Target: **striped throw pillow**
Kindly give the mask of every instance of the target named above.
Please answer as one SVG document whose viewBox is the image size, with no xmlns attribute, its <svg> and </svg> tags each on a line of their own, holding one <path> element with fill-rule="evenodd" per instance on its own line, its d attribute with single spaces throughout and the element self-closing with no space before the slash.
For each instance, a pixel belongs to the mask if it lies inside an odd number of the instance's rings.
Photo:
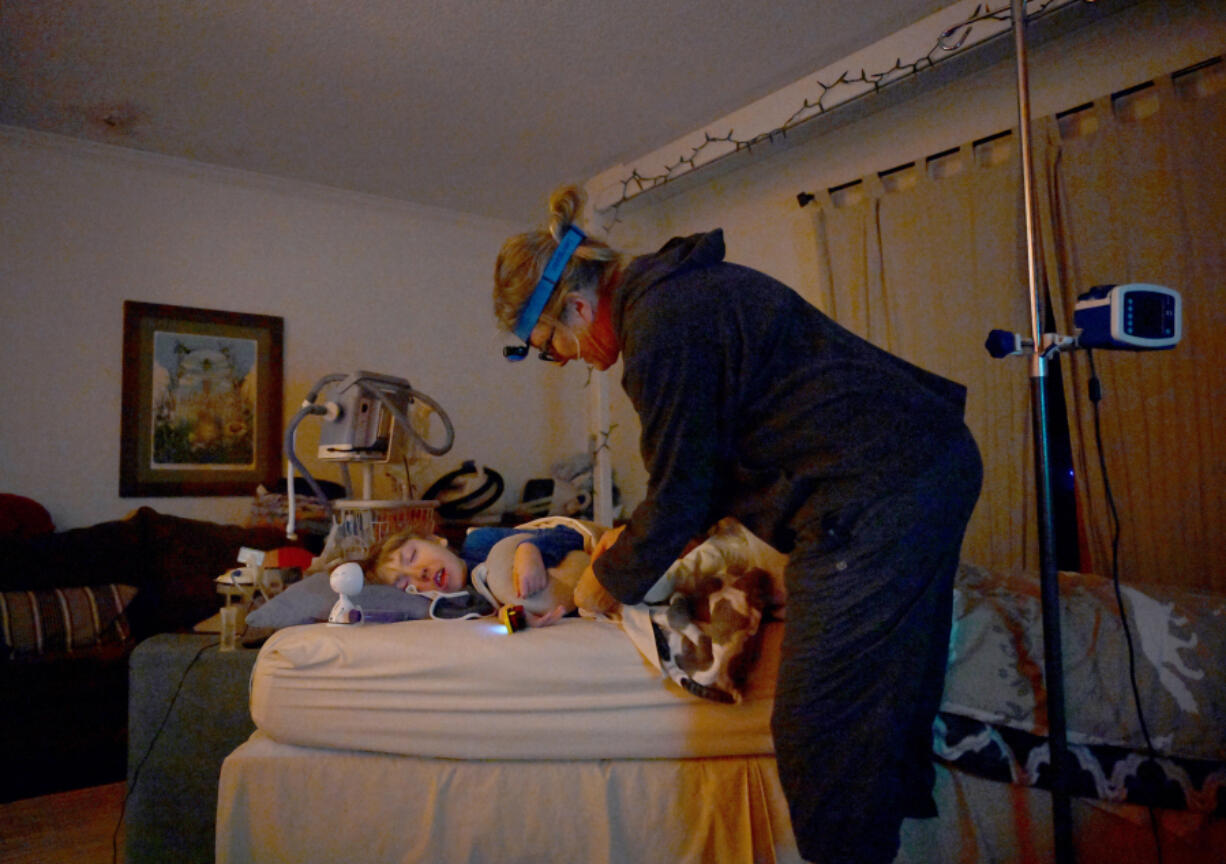
<svg viewBox="0 0 1226 864">
<path fill-rule="evenodd" d="M 88 649 L 105 642 L 122 642 L 130 637 L 130 628 L 124 611 L 138 591 L 135 587 L 121 583 L 92 586 L 0 592 L 0 628 L 6 654 L 12 658 Z"/>
</svg>

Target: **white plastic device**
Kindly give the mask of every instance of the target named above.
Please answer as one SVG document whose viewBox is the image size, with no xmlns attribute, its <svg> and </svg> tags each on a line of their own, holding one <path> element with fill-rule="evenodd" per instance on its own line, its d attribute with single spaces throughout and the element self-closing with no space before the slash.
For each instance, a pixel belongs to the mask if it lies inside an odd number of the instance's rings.
<svg viewBox="0 0 1226 864">
<path fill-rule="evenodd" d="M 355 562 L 348 562 L 338 566 L 330 573 L 329 584 L 339 596 L 328 617 L 328 625 L 333 626 L 347 626 L 361 624 L 363 616 L 361 607 L 354 602 L 353 597 L 361 592 L 365 579 L 361 566 Z"/>
</svg>

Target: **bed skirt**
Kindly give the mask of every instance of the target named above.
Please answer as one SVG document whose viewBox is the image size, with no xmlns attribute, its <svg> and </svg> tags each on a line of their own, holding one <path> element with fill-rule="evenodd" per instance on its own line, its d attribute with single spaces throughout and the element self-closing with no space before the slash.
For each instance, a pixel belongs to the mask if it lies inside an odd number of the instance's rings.
<svg viewBox="0 0 1226 864">
<path fill-rule="evenodd" d="M 216 864 L 253 864 L 289 861 L 307 864 L 352 860 L 395 863 L 580 861 L 595 864 L 703 864 L 731 862 L 792 864 L 800 861 L 772 756 L 687 759 L 538 761 L 438 759 L 281 745 L 258 731 L 224 761 L 219 782 Z M 1008 864 L 1051 860 L 1050 796 L 1042 790 L 990 781 L 939 765 L 935 793 L 941 819 L 905 822 L 897 864 L 927 864 L 934 861 Z M 1148 864 L 1156 859 L 1148 812 L 1142 807 L 1076 799 L 1072 802 L 1078 864 Z M 1165 864 L 1192 864 L 1226 859 L 1226 820 L 1197 813 L 1158 810 Z"/>
</svg>

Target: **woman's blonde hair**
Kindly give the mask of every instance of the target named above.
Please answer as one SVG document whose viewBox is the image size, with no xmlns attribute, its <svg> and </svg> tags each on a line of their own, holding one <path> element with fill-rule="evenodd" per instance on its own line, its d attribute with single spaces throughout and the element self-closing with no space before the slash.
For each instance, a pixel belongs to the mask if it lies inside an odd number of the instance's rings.
<svg viewBox="0 0 1226 864">
<path fill-rule="evenodd" d="M 545 267 L 567 229 L 573 224 L 584 203 L 584 194 L 575 185 L 566 185 L 555 190 L 549 198 L 549 228 L 515 235 L 504 242 L 495 263 L 493 295 L 495 316 L 500 328 L 509 332 L 513 330 Z M 543 310 L 543 314 L 556 318 L 560 316 L 567 294 L 575 290 L 598 289 L 609 267 L 620 259 L 620 253 L 596 238 L 586 237 L 576 250 L 565 268 L 552 297 Z"/>
</svg>

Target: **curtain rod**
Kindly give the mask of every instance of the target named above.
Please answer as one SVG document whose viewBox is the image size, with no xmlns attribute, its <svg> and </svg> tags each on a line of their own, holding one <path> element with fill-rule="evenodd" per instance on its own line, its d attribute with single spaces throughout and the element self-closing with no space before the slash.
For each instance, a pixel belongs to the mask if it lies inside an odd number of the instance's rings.
<svg viewBox="0 0 1226 864">
<path fill-rule="evenodd" d="M 956 153 L 961 148 L 956 146 L 943 149 L 928 156 L 899 163 L 893 167 L 875 172 L 876 176 L 883 178 L 921 162 L 928 164 Z M 1226 62 L 1226 55 L 1218 55 L 1182 68 L 1163 76 L 1175 81 L 1211 68 Z M 1154 87 L 1159 78 L 1155 78 L 1111 92 L 1108 97 L 1113 103 Z M 972 140 L 972 149 L 1014 135 L 1014 129 L 1005 129 Z M 1070 108 L 1057 111 L 1050 115 L 1060 120 L 1094 108 L 1094 101 L 1080 103 Z M 856 178 L 827 188 L 825 193 L 831 195 L 863 183 L 863 178 Z M 818 194 L 803 190 L 795 195 L 799 207 L 804 207 L 817 200 Z"/>
</svg>

